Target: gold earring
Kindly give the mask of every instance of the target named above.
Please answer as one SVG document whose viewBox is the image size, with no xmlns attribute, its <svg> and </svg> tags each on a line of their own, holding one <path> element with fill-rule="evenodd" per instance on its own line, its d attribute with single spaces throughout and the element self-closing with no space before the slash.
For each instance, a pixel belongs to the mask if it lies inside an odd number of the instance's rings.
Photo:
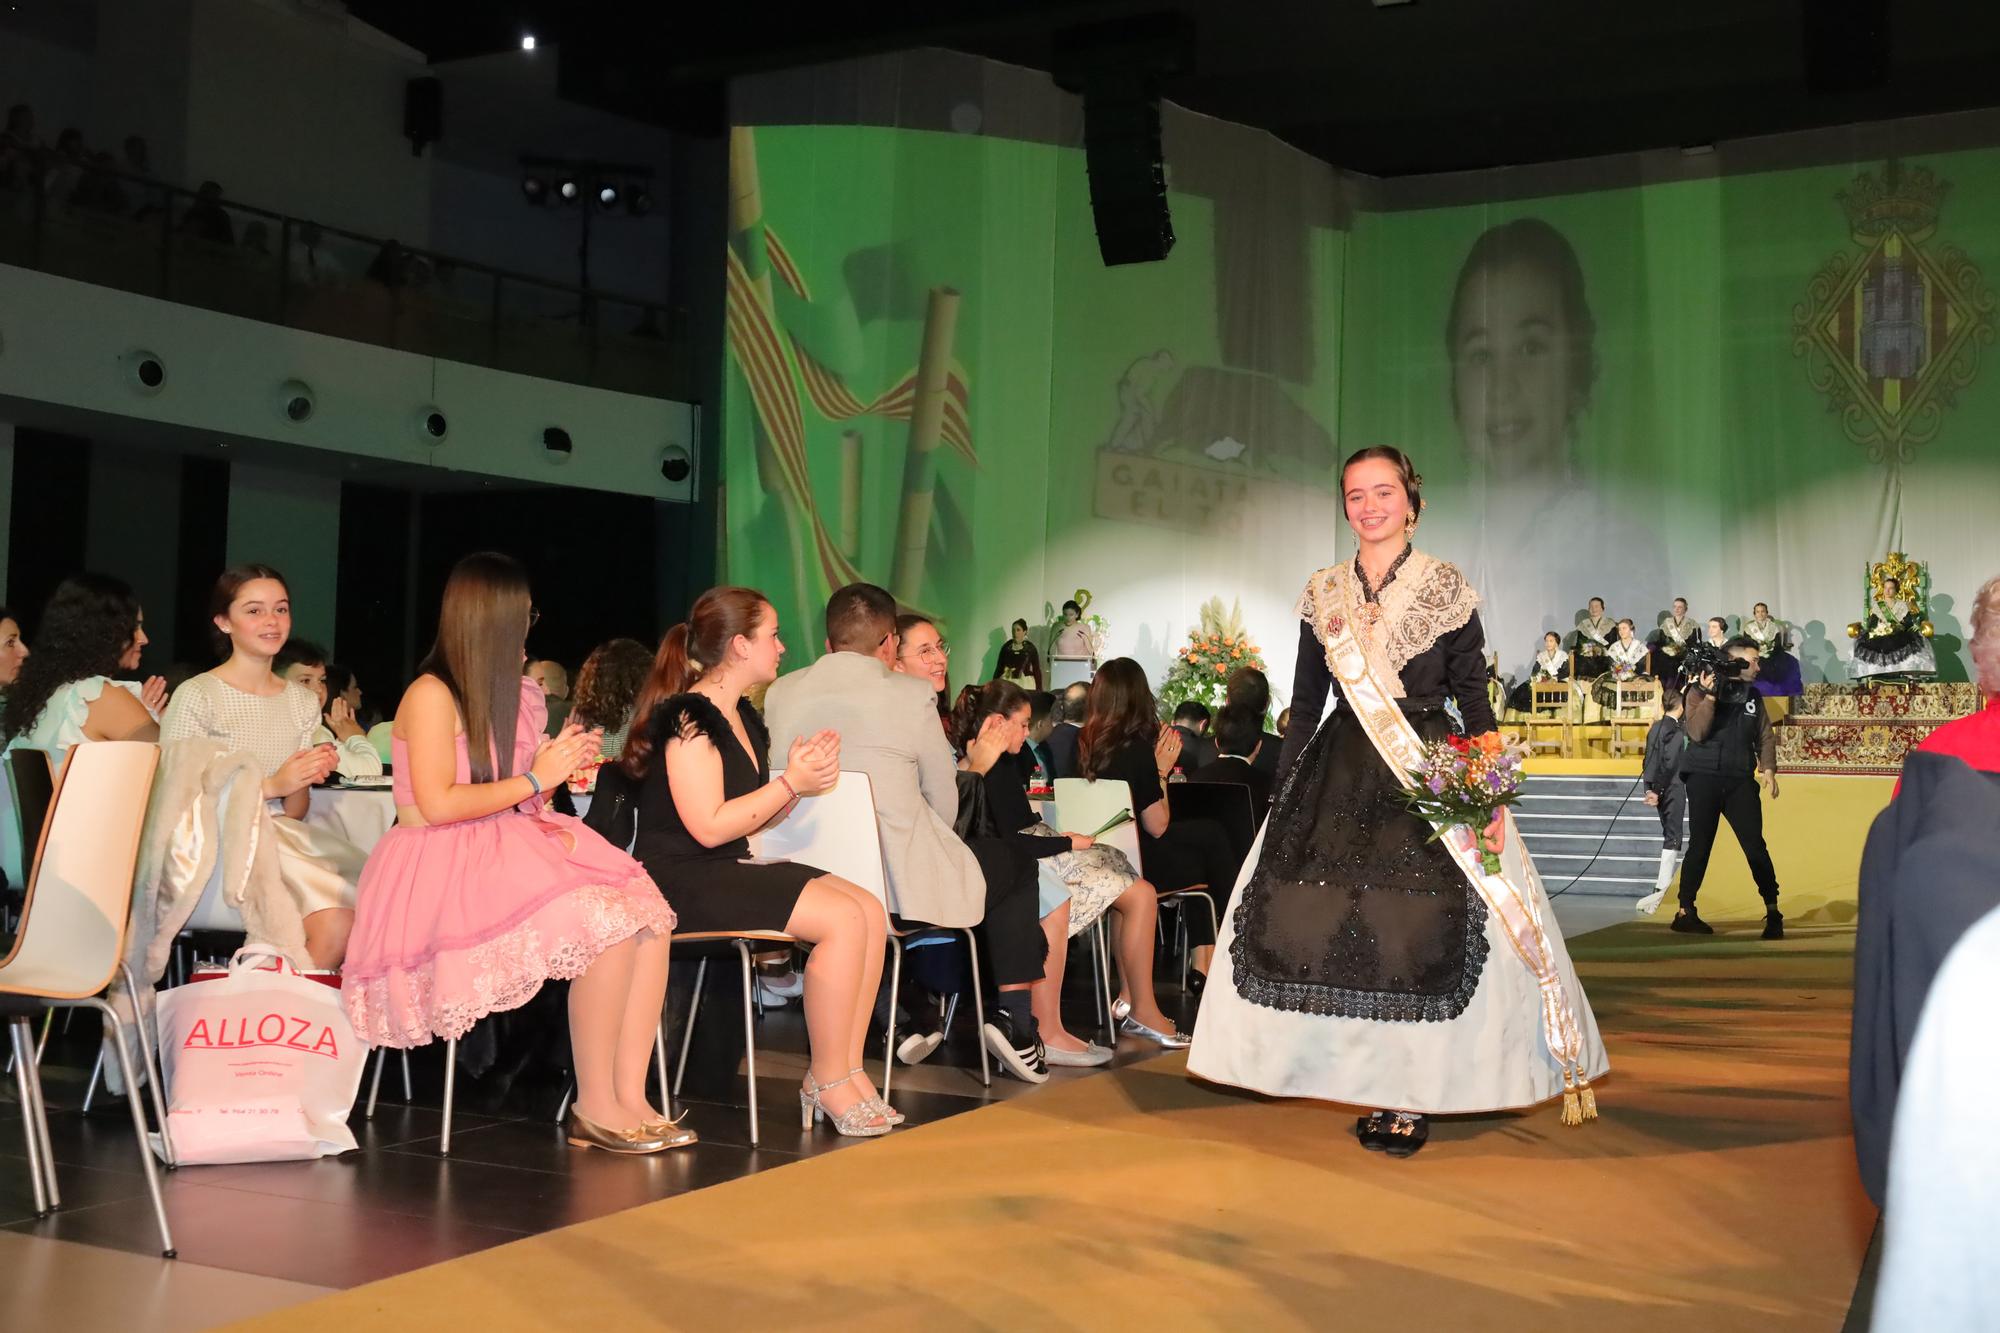
<svg viewBox="0 0 2000 1333">
<path fill-rule="evenodd" d="M 1412 538 L 1417 528 L 1419 520 L 1416 512 L 1412 511 L 1406 518 L 1404 525 L 1406 539 Z"/>
</svg>

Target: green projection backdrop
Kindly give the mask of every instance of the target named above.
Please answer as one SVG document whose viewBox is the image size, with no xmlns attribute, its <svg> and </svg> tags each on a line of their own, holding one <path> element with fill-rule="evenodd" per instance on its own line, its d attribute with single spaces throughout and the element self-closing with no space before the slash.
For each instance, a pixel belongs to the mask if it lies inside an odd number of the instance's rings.
<svg viewBox="0 0 2000 1333">
<path fill-rule="evenodd" d="M 1678 593 L 1701 615 L 1743 616 L 1760 599 L 1800 628 L 1807 677 L 1841 679 L 1865 563 L 1895 546 L 1930 562 L 1942 673 L 1963 680 L 1961 606 L 2000 562 L 2000 413 L 1985 274 L 2000 255 L 2000 151 L 1946 153 L 1414 211 L 1338 211 L 1338 175 L 1251 132 L 1206 122 L 1204 144 L 1172 195 L 1177 245 L 1168 261 L 1107 271 L 1097 257 L 1081 153 L 1037 143 L 876 127 L 766 126 L 735 132 L 726 472 L 728 575 L 774 596 L 797 665 L 819 651 L 818 607 L 837 582 L 866 576 L 946 622 L 956 682 L 984 678 L 1009 620 L 1036 623 L 1080 587 L 1110 622 L 1106 651 L 1136 656 L 1157 678 L 1209 597 L 1239 598 L 1285 692 L 1296 629 L 1290 609 L 1307 572 L 1352 550 L 1335 495 L 1337 458 L 1362 443 L 1399 442 L 1418 458 L 1429 502 L 1419 542 L 1471 571 L 1486 601 L 1489 642 L 1510 672 L 1524 666 L 1543 628 L 1569 629 L 1593 593 L 1648 633 Z"/>
</svg>

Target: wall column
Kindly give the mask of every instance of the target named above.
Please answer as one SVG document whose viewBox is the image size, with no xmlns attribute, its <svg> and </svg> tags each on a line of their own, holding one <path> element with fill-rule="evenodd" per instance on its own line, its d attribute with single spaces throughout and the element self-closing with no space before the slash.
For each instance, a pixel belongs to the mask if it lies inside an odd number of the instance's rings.
<svg viewBox="0 0 2000 1333">
<path fill-rule="evenodd" d="M 333 653 L 338 572 L 341 484 L 338 479 L 240 463 L 231 466 L 228 514 L 227 559 L 230 565 L 260 563 L 275 567 L 286 576 L 291 596 L 293 633 Z"/>
</svg>

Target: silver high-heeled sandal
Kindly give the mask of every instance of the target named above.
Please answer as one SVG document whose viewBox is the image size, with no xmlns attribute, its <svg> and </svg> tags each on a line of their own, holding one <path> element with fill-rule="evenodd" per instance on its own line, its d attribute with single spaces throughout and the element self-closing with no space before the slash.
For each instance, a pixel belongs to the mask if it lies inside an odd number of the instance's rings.
<svg viewBox="0 0 2000 1333">
<path fill-rule="evenodd" d="M 800 1093 L 802 1112 L 802 1130 L 810 1130 L 817 1119 L 827 1120 L 839 1135 L 853 1137 L 879 1137 L 889 1132 L 891 1125 L 881 1117 L 869 1100 L 859 1100 L 845 1111 L 835 1115 L 827 1112 L 821 1100 L 823 1093 L 850 1083 L 851 1076 L 823 1086 L 818 1084 L 809 1070 Z"/>
<path fill-rule="evenodd" d="M 893 1127 L 905 1123 L 906 1116 L 889 1105 L 880 1095 L 867 1099 L 878 1113 Z M 849 1078 L 856 1074 L 865 1074 L 865 1069 L 858 1067 L 849 1071 Z"/>
</svg>

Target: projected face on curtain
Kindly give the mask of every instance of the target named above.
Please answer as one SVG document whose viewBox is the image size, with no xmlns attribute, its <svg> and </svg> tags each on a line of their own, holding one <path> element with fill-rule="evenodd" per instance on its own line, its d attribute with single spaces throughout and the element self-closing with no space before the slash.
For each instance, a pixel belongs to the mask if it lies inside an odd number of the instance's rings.
<svg viewBox="0 0 2000 1333">
<path fill-rule="evenodd" d="M 1447 325 L 1446 344 L 1451 363 L 1453 408 L 1467 455 L 1475 466 L 1522 477 L 1567 471 L 1571 463 L 1571 423 L 1587 405 L 1594 375 L 1594 321 L 1584 295 L 1583 274 L 1573 248 L 1554 228 L 1538 219 L 1521 219 L 1489 230 L 1477 240 L 1460 271 Z"/>
<path fill-rule="evenodd" d="M 1489 645 L 1511 671 L 1524 666 L 1548 629 L 1570 639 L 1578 623 L 1602 612 L 1585 599 L 1600 587 L 1614 598 L 1613 614 L 1631 614 L 1645 637 L 1661 611 L 1652 581 L 1660 576 L 1660 542 L 1644 516 L 1633 512 L 1579 458 L 1579 435 L 1589 417 L 1599 373 L 1597 317 L 1589 300 L 1584 268 L 1570 239 L 1543 218 L 1520 218 L 1489 227 L 1474 239 L 1455 273 L 1444 330 L 1451 415 L 1458 434 L 1458 458 L 1439 460 L 1438 474 L 1455 473 L 1456 493 L 1426 539 L 1437 553 L 1461 563 L 1481 591 Z"/>
</svg>

